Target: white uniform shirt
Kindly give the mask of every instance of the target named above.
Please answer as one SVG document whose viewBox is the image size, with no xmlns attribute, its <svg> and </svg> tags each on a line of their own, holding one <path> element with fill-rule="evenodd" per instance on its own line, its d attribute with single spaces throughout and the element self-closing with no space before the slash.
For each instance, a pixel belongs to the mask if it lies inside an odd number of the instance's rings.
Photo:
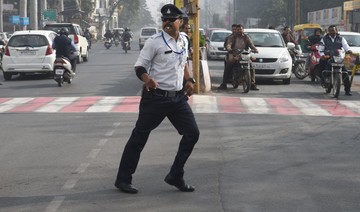
<svg viewBox="0 0 360 212">
<path fill-rule="evenodd" d="M 325 47 L 325 43 L 323 39 L 323 37 L 320 42 L 323 45 L 319 45 L 318 49 L 320 56 L 324 56 L 326 54 L 324 53 Z M 343 36 L 342 38 L 342 47 L 344 50 L 346 52 L 350 50 L 350 48 L 345 38 Z M 335 42 L 335 38 L 337 37 L 332 38 L 334 37 L 329 36 L 332 42 L 334 43 Z"/>
<path fill-rule="evenodd" d="M 150 77 L 157 81 L 159 85 L 159 89 L 170 91 L 178 91 L 183 88 L 184 70 L 186 62 L 187 62 L 188 52 L 187 48 L 188 44 L 187 38 L 180 34 L 177 41 L 172 37 L 165 32 L 160 32 L 147 40 L 134 66 L 141 66 L 146 68 Z"/>
</svg>

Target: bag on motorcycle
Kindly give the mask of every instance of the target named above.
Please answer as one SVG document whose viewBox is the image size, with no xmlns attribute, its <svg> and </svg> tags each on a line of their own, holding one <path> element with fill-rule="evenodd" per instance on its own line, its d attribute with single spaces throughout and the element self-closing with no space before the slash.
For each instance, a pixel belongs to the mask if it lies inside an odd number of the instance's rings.
<svg viewBox="0 0 360 212">
<path fill-rule="evenodd" d="M 234 63 L 235 61 L 235 57 L 232 55 L 234 54 L 230 54 L 228 53 L 225 58 L 226 62 L 229 63 Z"/>
</svg>

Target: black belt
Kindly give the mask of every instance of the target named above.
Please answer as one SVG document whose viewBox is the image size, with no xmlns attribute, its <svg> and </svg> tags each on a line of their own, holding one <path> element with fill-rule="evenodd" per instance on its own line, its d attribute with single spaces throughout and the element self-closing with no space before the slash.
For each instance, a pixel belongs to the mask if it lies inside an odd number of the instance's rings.
<svg viewBox="0 0 360 212">
<path fill-rule="evenodd" d="M 154 89 L 150 91 L 154 92 L 152 93 L 158 96 L 167 97 L 174 97 L 182 93 L 180 92 L 182 91 L 168 91 L 160 89 Z"/>
</svg>

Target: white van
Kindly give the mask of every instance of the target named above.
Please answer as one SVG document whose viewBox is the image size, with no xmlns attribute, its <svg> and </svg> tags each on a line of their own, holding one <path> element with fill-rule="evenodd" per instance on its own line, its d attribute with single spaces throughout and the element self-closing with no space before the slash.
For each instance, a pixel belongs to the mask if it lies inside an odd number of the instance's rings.
<svg viewBox="0 0 360 212">
<path fill-rule="evenodd" d="M 142 49 L 146 40 L 153 35 L 159 33 L 159 29 L 156 27 L 144 27 L 140 29 L 139 42 L 139 46 L 140 50 Z"/>
</svg>

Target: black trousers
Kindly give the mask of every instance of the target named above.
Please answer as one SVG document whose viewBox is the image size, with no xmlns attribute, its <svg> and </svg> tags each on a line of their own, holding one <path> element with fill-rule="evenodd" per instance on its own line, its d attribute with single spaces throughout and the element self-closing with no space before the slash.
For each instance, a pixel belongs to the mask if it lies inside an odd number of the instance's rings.
<svg viewBox="0 0 360 212">
<path fill-rule="evenodd" d="M 157 94 L 151 94 L 149 98 L 143 96 L 140 102 L 138 119 L 130 137 L 124 149 L 118 171 L 116 182 L 132 183 L 132 174 L 134 174 L 140 158 L 140 155 L 148 139 L 150 132 L 154 129 L 167 117 L 182 137 L 179 145 L 177 154 L 170 171 L 170 174 L 176 177 L 182 178 L 184 173 L 184 166 L 199 138 L 199 130 L 193 113 L 188 103 L 187 104 L 188 97 L 182 94 L 179 94 L 173 97 L 158 96 Z"/>
</svg>

